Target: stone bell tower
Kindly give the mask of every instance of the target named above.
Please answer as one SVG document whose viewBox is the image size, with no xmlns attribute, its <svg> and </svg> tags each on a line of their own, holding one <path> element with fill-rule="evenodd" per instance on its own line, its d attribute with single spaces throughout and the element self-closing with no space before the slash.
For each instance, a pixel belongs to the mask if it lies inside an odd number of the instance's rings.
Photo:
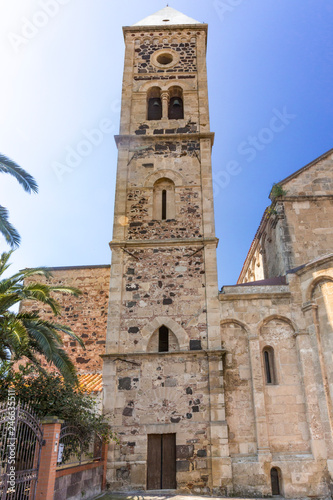
<svg viewBox="0 0 333 500">
<path fill-rule="evenodd" d="M 113 490 L 146 489 L 150 490 L 173 489 L 202 493 L 226 493 L 230 490 L 231 474 L 222 377 L 223 350 L 221 344 L 217 276 L 211 162 L 211 151 L 215 134 L 210 132 L 206 67 L 207 26 L 168 7 L 136 24 L 123 29 L 126 47 L 123 83 L 120 133 L 116 138 L 119 153 L 118 163 L 113 238 L 108 328 L 103 374 L 104 386 L 104 410 L 110 413 L 111 423 L 121 443 L 110 446 L 107 480 Z"/>
</svg>

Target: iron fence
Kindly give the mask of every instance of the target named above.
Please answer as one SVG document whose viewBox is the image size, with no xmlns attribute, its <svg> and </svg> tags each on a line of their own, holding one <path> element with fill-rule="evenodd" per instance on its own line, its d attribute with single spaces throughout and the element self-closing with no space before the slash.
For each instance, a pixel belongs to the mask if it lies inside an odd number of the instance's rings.
<svg viewBox="0 0 333 500">
<path fill-rule="evenodd" d="M 42 442 L 43 438 L 43 431 L 38 417 L 28 404 L 18 402 L 14 407 L 9 401 L 0 403 L 0 496 L 1 500 L 34 500 L 35 498 Z"/>
<path fill-rule="evenodd" d="M 92 462 L 102 460 L 102 448 L 103 440 L 99 435 L 95 433 L 92 439 L 86 442 L 79 428 L 67 422 L 65 422 L 61 427 L 58 452 L 57 469 L 61 469 Z"/>
</svg>

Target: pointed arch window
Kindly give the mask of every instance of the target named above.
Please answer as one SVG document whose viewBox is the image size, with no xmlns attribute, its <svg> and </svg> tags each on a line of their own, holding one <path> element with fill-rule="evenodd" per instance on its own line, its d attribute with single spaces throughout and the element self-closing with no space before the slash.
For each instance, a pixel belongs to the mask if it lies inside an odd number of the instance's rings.
<svg viewBox="0 0 333 500">
<path fill-rule="evenodd" d="M 159 346 L 158 351 L 161 352 L 168 352 L 169 350 L 169 329 L 165 326 L 163 324 L 163 326 L 159 328 Z"/>
<path fill-rule="evenodd" d="M 162 178 L 155 182 L 154 186 L 153 215 L 153 220 L 169 220 L 175 218 L 175 186 L 172 180 L 166 178 Z"/>
<path fill-rule="evenodd" d="M 275 362 L 274 349 L 270 346 L 266 346 L 263 350 L 263 361 L 265 374 L 266 384 L 269 385 L 276 385 L 277 383 L 276 373 L 275 366 Z"/>
<path fill-rule="evenodd" d="M 147 116 L 148 120 L 161 120 L 162 116 L 162 110 L 161 89 L 158 87 L 154 87 L 149 90 L 147 97 Z"/>
<path fill-rule="evenodd" d="M 170 352 L 179 351 L 179 343 L 177 338 L 173 331 L 164 324 L 160 324 L 162 325 L 154 331 L 149 340 L 147 346 L 147 352 L 159 352 L 161 353 L 166 352 Z"/>
</svg>

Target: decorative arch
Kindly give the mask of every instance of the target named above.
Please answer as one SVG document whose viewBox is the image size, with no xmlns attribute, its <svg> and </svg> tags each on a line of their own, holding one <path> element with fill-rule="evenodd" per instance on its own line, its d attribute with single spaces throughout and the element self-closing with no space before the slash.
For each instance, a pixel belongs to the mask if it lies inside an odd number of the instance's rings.
<svg viewBox="0 0 333 500">
<path fill-rule="evenodd" d="M 270 316 L 269 316 L 263 320 L 261 322 L 258 327 L 258 329 L 260 332 L 262 328 L 268 323 L 273 320 L 275 320 L 282 321 L 286 323 L 292 328 L 294 332 L 298 331 L 297 325 L 289 318 L 279 315 L 272 315 Z"/>
<path fill-rule="evenodd" d="M 244 323 L 236 319 L 232 318 L 228 318 L 220 321 L 220 326 L 226 325 L 229 324 L 236 324 L 242 328 L 249 334 L 250 334 L 250 331 L 248 326 Z"/>
<path fill-rule="evenodd" d="M 326 275 L 321 275 L 315 278 L 310 284 L 307 290 L 306 296 L 307 300 L 307 301 L 311 301 L 313 297 L 314 292 L 317 286 L 322 282 L 333 282 L 333 277 L 325 274 Z"/>
<path fill-rule="evenodd" d="M 168 91 L 171 87 L 176 86 L 180 87 L 183 91 L 183 92 L 188 91 L 194 90 L 188 83 L 181 81 L 175 80 L 171 80 L 167 82 L 159 82 L 159 87 L 161 91 Z M 144 83 L 138 88 L 138 92 L 142 92 L 144 93 L 148 92 L 150 88 L 156 87 L 156 81 L 150 81 Z"/>
<path fill-rule="evenodd" d="M 142 329 L 142 334 L 143 338 L 142 345 L 142 349 L 145 353 L 147 350 L 148 344 L 152 336 L 161 326 L 165 326 L 171 330 L 176 337 L 178 341 L 180 350 L 188 350 L 189 346 L 189 338 L 187 332 L 176 322 L 172 319 L 168 317 L 158 317 L 154 319 Z"/>
<path fill-rule="evenodd" d="M 153 188 L 156 182 L 157 181 L 163 178 L 165 178 L 169 179 L 174 183 L 175 187 L 180 187 L 186 184 L 187 184 L 184 179 L 182 175 L 170 169 L 162 169 L 148 175 L 145 180 L 143 185 L 147 188 Z"/>
</svg>

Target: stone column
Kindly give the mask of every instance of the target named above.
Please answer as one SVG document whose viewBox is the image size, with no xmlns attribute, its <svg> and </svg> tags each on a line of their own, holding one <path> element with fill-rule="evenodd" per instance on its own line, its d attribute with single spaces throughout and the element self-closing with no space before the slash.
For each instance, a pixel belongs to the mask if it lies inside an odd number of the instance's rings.
<svg viewBox="0 0 333 500">
<path fill-rule="evenodd" d="M 225 405 L 223 385 L 223 366 L 222 353 L 212 352 L 208 352 L 210 400 L 210 422 L 211 444 L 212 489 L 212 494 L 223 494 L 227 495 L 232 493 L 232 474 L 231 459 L 229 455 L 228 430 L 225 414 Z"/>
<path fill-rule="evenodd" d="M 102 453 L 103 469 L 102 489 L 103 492 L 106 488 L 106 486 L 107 480 L 106 482 L 107 469 L 108 451 L 108 443 L 103 443 Z"/>
<path fill-rule="evenodd" d="M 306 402 L 307 417 L 311 439 L 311 447 L 314 458 L 317 460 L 332 458 L 332 443 L 330 419 L 326 398 L 324 381 L 322 375 L 315 324 L 316 310 L 316 304 L 310 302 L 303 305 L 302 309 L 307 326 L 307 330 L 295 333 L 298 352 L 301 366 Z"/>
<path fill-rule="evenodd" d="M 259 467 L 258 473 L 262 480 L 262 486 L 267 487 L 267 491 L 262 492 L 267 495 L 271 494 L 270 484 L 267 483 L 267 463 L 271 465 L 272 457 L 270 450 L 265 401 L 264 384 L 262 368 L 261 351 L 258 335 L 251 335 L 249 338 L 249 347 L 251 370 L 253 393 L 254 412 L 257 444 L 257 452 Z"/>
<path fill-rule="evenodd" d="M 162 119 L 168 119 L 168 115 L 169 99 L 169 92 L 167 91 L 163 91 L 161 92 L 162 108 Z"/>
<path fill-rule="evenodd" d="M 56 470 L 61 424 L 64 422 L 56 417 L 47 417 L 42 420 L 43 430 L 43 438 L 44 442 L 42 447 L 38 479 L 36 495 L 36 500 L 53 500 L 56 475 Z"/>
</svg>

